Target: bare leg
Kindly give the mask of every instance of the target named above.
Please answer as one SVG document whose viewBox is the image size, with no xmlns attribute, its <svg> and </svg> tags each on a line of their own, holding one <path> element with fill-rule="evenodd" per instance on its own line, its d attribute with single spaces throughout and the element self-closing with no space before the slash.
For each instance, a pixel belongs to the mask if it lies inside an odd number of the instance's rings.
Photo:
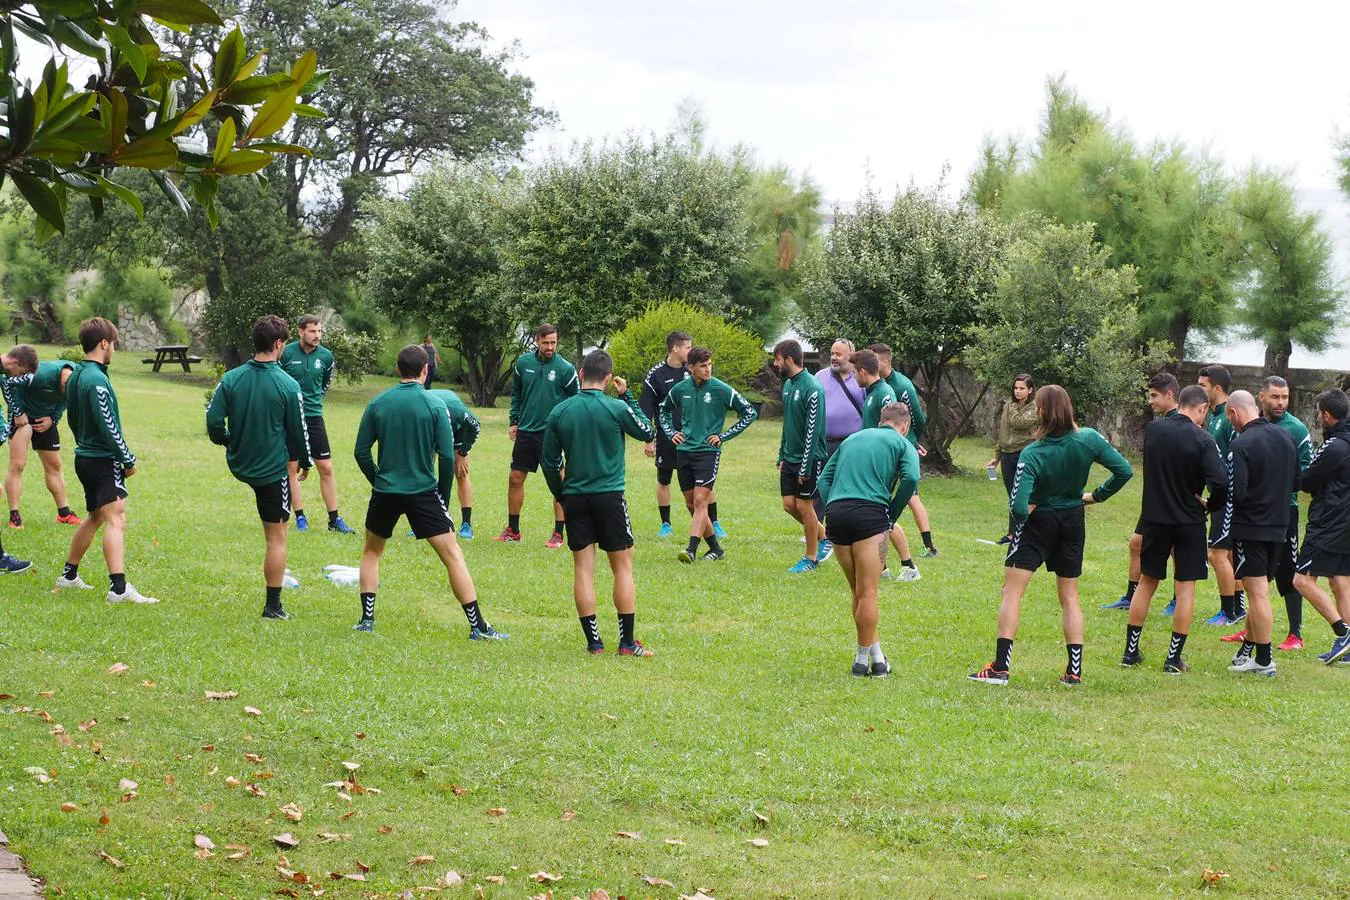
<svg viewBox="0 0 1350 900">
<path fill-rule="evenodd" d="M 338 503 L 336 485 L 332 461 L 331 459 L 315 460 L 315 466 L 319 472 L 320 480 L 320 489 L 327 511 L 331 513 L 338 509 Z"/>
<path fill-rule="evenodd" d="M 1176 607 L 1174 611 L 1172 626 L 1173 631 L 1178 634 L 1189 634 L 1193 620 L 1196 594 L 1196 581 L 1179 581 L 1175 583 Z"/>
<path fill-rule="evenodd" d="M 853 553 L 854 575 L 851 584 L 853 591 L 853 608 L 858 645 L 865 647 L 878 643 L 878 614 L 877 594 L 881 568 L 881 551 L 885 545 L 884 535 L 878 535 L 860 543 L 863 551 Z M 875 552 L 868 552 L 868 543 L 878 548 Z M 854 544 L 854 550 L 858 549 L 860 545 Z"/>
<path fill-rule="evenodd" d="M 1130 579 L 1138 581 L 1138 586 L 1130 605 L 1128 619 L 1130 625 L 1138 627 L 1146 623 L 1151 601 L 1160 583 L 1159 579 L 1142 575 L 1137 578 Z"/>
<path fill-rule="evenodd" d="M 459 545 L 453 532 L 447 532 L 427 539 L 445 566 L 452 591 L 461 605 L 466 606 L 477 601 L 476 590 Z"/>
<path fill-rule="evenodd" d="M 376 591 L 379 581 L 380 561 L 387 541 L 367 529 L 365 543 L 361 559 L 359 573 L 359 592 L 364 593 L 372 593 Z"/>
<path fill-rule="evenodd" d="M 1338 618 L 1350 624 L 1350 576 L 1334 576 L 1330 581 L 1332 591 L 1337 601 Z"/>
<path fill-rule="evenodd" d="M 908 506 L 914 517 L 916 525 L 922 532 L 926 532 L 931 531 L 931 525 L 929 517 L 925 507 L 919 495 L 915 493 L 908 502 Z"/>
<path fill-rule="evenodd" d="M 93 511 L 83 519 L 82 524 L 78 526 L 73 536 L 67 557 L 67 563 L 73 565 L 79 565 L 102 524 L 103 512 L 107 506 Z"/>
<path fill-rule="evenodd" d="M 613 601 L 617 612 L 621 614 L 635 613 L 636 593 L 633 571 L 633 550 L 629 549 L 607 553 L 613 578 Z M 594 609 L 594 601 L 591 608 Z"/>
<path fill-rule="evenodd" d="M 466 474 L 461 478 L 456 478 L 457 494 L 461 508 L 472 508 L 473 504 L 473 493 L 470 475 Z"/>
<path fill-rule="evenodd" d="M 1078 596 L 1078 578 L 1057 577 L 1057 590 L 1062 609 L 1065 644 L 1083 644 L 1085 631 L 1084 620 Z"/>
<path fill-rule="evenodd" d="M 1209 548 L 1208 555 L 1210 565 L 1214 571 L 1218 590 L 1221 596 L 1231 596 L 1235 593 L 1236 585 L 1231 550 L 1224 548 Z"/>
<path fill-rule="evenodd" d="M 575 606 L 580 617 L 596 615 L 596 600 L 594 586 L 594 570 L 596 545 L 592 544 L 581 550 L 573 552 L 574 566 L 573 592 Z"/>
<path fill-rule="evenodd" d="M 1015 637 L 1020 621 L 1020 604 L 1034 572 L 1012 567 L 1005 567 L 1001 601 L 998 620 L 998 637 L 1011 640 Z"/>
<path fill-rule="evenodd" d="M 124 536 L 126 520 L 126 502 L 124 497 L 100 508 L 103 531 L 103 550 L 109 574 L 118 573 L 125 573 L 124 552 Z"/>
<path fill-rule="evenodd" d="M 658 480 L 656 488 L 656 497 L 658 506 L 671 506 L 671 492 L 669 484 L 661 484 Z"/>
<path fill-rule="evenodd" d="M 1342 618 L 1338 609 L 1338 605 L 1326 591 L 1321 588 L 1316 577 L 1297 572 L 1294 577 L 1294 588 L 1330 623 L 1334 623 Z M 1330 579 L 1333 589 L 1335 585 L 1335 579 Z"/>
<path fill-rule="evenodd" d="M 508 511 L 510 515 L 518 516 L 523 506 L 524 498 L 524 484 L 528 473 L 512 469 L 510 472 L 508 484 Z"/>
<path fill-rule="evenodd" d="M 819 541 L 821 536 L 822 528 L 816 516 L 813 504 L 810 499 L 795 498 L 796 516 L 802 524 L 805 538 L 805 559 L 815 559 L 819 552 Z"/>
<path fill-rule="evenodd" d="M 1242 579 L 1248 602 L 1248 617 L 1247 640 L 1255 644 L 1270 643 L 1273 624 L 1273 614 L 1269 594 L 1269 581 L 1264 577 L 1248 577 Z"/>
<path fill-rule="evenodd" d="M 856 588 L 856 560 L 853 550 L 853 545 L 836 546 L 835 557 L 838 561 L 849 585 L 850 597 L 854 595 Z"/>
<path fill-rule="evenodd" d="M 9 509 L 14 510 L 19 509 L 23 483 L 23 474 L 26 464 L 32 433 L 31 425 L 26 424 L 15 429 L 9 439 L 9 462 L 5 482 L 5 491 L 9 501 Z"/>
<path fill-rule="evenodd" d="M 1136 531 L 1129 539 L 1129 580 L 1135 582 L 1141 582 L 1141 561 L 1142 535 Z"/>
<path fill-rule="evenodd" d="M 62 472 L 61 457 L 59 451 L 39 450 L 38 453 L 43 465 L 46 486 L 54 501 L 58 510 L 68 506 L 68 499 L 66 486 Z"/>
<path fill-rule="evenodd" d="M 556 499 L 553 502 L 554 522 L 565 521 L 565 516 L 564 511 L 562 506 Z"/>
<path fill-rule="evenodd" d="M 291 509 L 295 510 L 304 509 L 301 483 L 298 478 L 298 461 L 292 460 L 288 462 L 288 478 L 291 502 Z"/>
<path fill-rule="evenodd" d="M 287 522 L 263 522 L 265 541 L 264 575 L 266 586 L 270 588 L 282 588 L 286 564 L 287 548 Z"/>
<path fill-rule="evenodd" d="M 690 536 L 708 537 L 712 535 L 711 521 L 708 512 L 709 499 L 711 492 L 708 488 L 695 487 L 692 492 L 692 502 L 693 506 L 690 529 Z"/>
</svg>

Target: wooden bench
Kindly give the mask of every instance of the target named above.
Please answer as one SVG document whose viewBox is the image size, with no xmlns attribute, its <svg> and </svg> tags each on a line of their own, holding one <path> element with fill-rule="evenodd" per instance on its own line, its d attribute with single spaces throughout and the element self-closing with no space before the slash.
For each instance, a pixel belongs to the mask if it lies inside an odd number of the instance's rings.
<svg viewBox="0 0 1350 900">
<path fill-rule="evenodd" d="M 184 372 L 190 373 L 190 364 L 199 364 L 203 362 L 203 357 L 188 355 L 189 345 L 165 345 L 154 348 L 156 356 L 149 358 L 144 358 L 142 362 L 153 366 L 152 372 L 158 373 L 165 363 L 177 363 L 181 365 Z"/>
</svg>

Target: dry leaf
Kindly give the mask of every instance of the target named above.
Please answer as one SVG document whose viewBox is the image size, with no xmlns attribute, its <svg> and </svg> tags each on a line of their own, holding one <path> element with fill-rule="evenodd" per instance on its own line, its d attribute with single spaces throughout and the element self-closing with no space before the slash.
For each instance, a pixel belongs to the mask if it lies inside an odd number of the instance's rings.
<svg viewBox="0 0 1350 900">
<path fill-rule="evenodd" d="M 86 722 L 80 723 L 77 729 L 81 732 L 87 732 L 97 725 L 97 719 L 91 719 Z"/>
<path fill-rule="evenodd" d="M 122 662 L 117 662 L 110 666 L 107 671 L 107 675 L 116 676 L 123 674 L 129 670 L 130 666 Z"/>
<path fill-rule="evenodd" d="M 571 821 L 576 817 L 576 812 L 571 809 L 565 809 L 561 816 L 561 821 Z"/>
<path fill-rule="evenodd" d="M 505 876 L 495 875 L 489 875 L 484 877 L 484 881 L 490 884 L 496 885 L 498 886 L 505 885 L 506 881 Z"/>
<path fill-rule="evenodd" d="M 79 805 L 73 802 L 65 802 L 60 805 L 60 811 L 64 813 L 71 813 L 79 810 L 80 809 Z"/>
<path fill-rule="evenodd" d="M 694 895 L 679 895 L 679 900 L 716 900 L 711 894 L 706 893 L 701 889 L 697 889 Z"/>
<path fill-rule="evenodd" d="M 418 855 L 410 860 L 409 865 L 424 865 L 429 864 L 435 861 L 435 855 Z"/>
<path fill-rule="evenodd" d="M 342 814 L 339 817 L 340 820 L 345 821 L 359 814 L 359 810 L 352 810 Z"/>
<path fill-rule="evenodd" d="M 339 791 L 336 793 L 336 797 L 346 802 L 352 802 L 352 796 L 344 791 Z"/>
<path fill-rule="evenodd" d="M 252 795 L 260 798 L 266 796 L 266 792 L 259 785 L 250 782 L 245 785 L 245 790 Z"/>
<path fill-rule="evenodd" d="M 53 717 L 45 710 L 37 710 L 32 713 L 45 722 L 50 723 L 54 721 Z"/>
<path fill-rule="evenodd" d="M 356 873 L 340 874 L 335 874 L 335 878 L 355 881 L 362 882 L 366 881 L 365 873 L 361 872 Z"/>
<path fill-rule="evenodd" d="M 136 791 L 128 791 L 121 796 L 119 802 L 124 803 L 128 803 L 135 799 L 138 795 Z"/>
<path fill-rule="evenodd" d="M 197 834 L 194 838 L 194 844 L 198 849 L 214 850 L 215 846 L 212 840 L 208 837 L 202 834 Z"/>
<path fill-rule="evenodd" d="M 277 893 L 286 896 L 298 899 L 301 895 L 297 889 L 289 887 L 285 887 L 277 889 Z"/>
<path fill-rule="evenodd" d="M 392 827 L 387 825 L 380 825 L 377 831 L 381 834 L 388 834 L 392 832 Z"/>
<path fill-rule="evenodd" d="M 285 849 L 292 849 L 298 846 L 300 842 L 291 833 L 287 832 L 272 837 L 273 842 Z"/>
<path fill-rule="evenodd" d="M 530 878 L 534 881 L 541 884 L 548 883 L 555 883 L 562 880 L 562 876 L 549 873 L 549 872 L 541 870 L 532 874 Z"/>
<path fill-rule="evenodd" d="M 975 880 L 985 881 L 989 879 L 988 874 L 981 873 L 974 876 Z"/>
<path fill-rule="evenodd" d="M 110 817 L 106 809 L 102 809 L 99 821 L 100 826 L 106 826 L 110 824 Z"/>
<path fill-rule="evenodd" d="M 164 782 L 166 786 L 172 786 L 175 782 L 175 777 L 171 774 L 166 774 L 164 777 Z"/>
<path fill-rule="evenodd" d="M 204 692 L 207 700 L 224 700 L 233 699 L 238 697 L 238 692 L 234 690 L 218 691 L 212 691 L 208 690 Z"/>
<path fill-rule="evenodd" d="M 247 848 L 231 853 L 224 858 L 233 861 L 237 860 L 241 860 L 250 858 L 252 852 Z"/>
<path fill-rule="evenodd" d="M 342 761 L 342 766 L 349 771 L 354 772 L 360 768 L 360 764 L 355 762 L 347 761 Z"/>
<path fill-rule="evenodd" d="M 363 740 L 367 737 L 366 733 L 362 732 L 356 732 L 355 737 L 359 740 Z"/>
<path fill-rule="evenodd" d="M 668 838 L 664 840 L 667 845 L 676 846 L 682 846 L 686 843 L 682 840 L 677 838 Z"/>
<path fill-rule="evenodd" d="M 155 688 L 156 684 L 153 680 L 147 679 L 142 681 L 142 686 L 148 689 Z"/>
<path fill-rule="evenodd" d="M 118 859 L 108 854 L 104 851 L 100 850 L 97 855 L 106 862 L 114 867 L 121 868 L 125 866 L 125 863 Z"/>
<path fill-rule="evenodd" d="M 368 873 L 371 867 L 369 865 L 365 864 L 359 860 L 356 860 L 355 863 L 356 867 L 363 873 Z"/>
<path fill-rule="evenodd" d="M 282 811 L 286 818 L 292 821 L 301 821 L 304 813 L 297 803 L 291 802 L 280 807 L 280 811 Z"/>
<path fill-rule="evenodd" d="M 322 843 L 332 843 L 344 841 L 351 839 L 352 835 L 344 833 L 337 833 L 321 832 L 317 834 Z"/>
<path fill-rule="evenodd" d="M 458 785 L 451 784 L 450 790 L 455 797 L 464 796 L 469 790 Z"/>
<path fill-rule="evenodd" d="M 504 816 L 508 813 L 506 808 L 497 807 L 495 808 L 490 808 L 486 811 L 489 816 L 498 817 Z"/>
<path fill-rule="evenodd" d="M 210 850 L 206 849 L 197 849 L 194 853 L 194 858 L 201 860 L 207 859 L 213 857 L 214 853 Z"/>
<path fill-rule="evenodd" d="M 275 777 L 273 772 L 256 772 L 252 774 L 254 778 L 262 780 L 269 780 Z"/>
<path fill-rule="evenodd" d="M 65 729 L 64 726 L 58 723 L 51 728 L 50 733 L 54 735 L 61 735 L 65 733 Z"/>
<path fill-rule="evenodd" d="M 90 751 L 99 756 L 102 753 L 103 747 L 102 741 L 95 739 L 90 742 Z"/>
<path fill-rule="evenodd" d="M 1228 872 L 1212 870 L 1206 867 L 1202 874 L 1202 886 L 1211 886 L 1219 884 L 1222 880 L 1229 877 Z"/>
<path fill-rule="evenodd" d="M 311 878 L 304 872 L 297 871 L 292 873 L 290 877 L 292 882 L 298 884 L 308 884 Z"/>
<path fill-rule="evenodd" d="M 642 840 L 642 835 L 638 832 L 621 831 L 614 833 L 614 836 L 620 838 L 634 840 Z"/>
<path fill-rule="evenodd" d="M 464 880 L 456 871 L 452 870 L 446 872 L 444 876 L 436 880 L 437 887 L 453 887 L 463 884 Z"/>
<path fill-rule="evenodd" d="M 261 763 L 265 761 L 265 757 L 255 753 L 247 752 L 243 754 L 244 760 L 254 763 Z"/>
<path fill-rule="evenodd" d="M 262 714 L 260 710 L 255 707 L 249 706 L 243 707 L 243 711 L 246 715 L 255 716 L 259 716 Z"/>
<path fill-rule="evenodd" d="M 0 700 L 11 700 L 16 699 L 14 694 L 8 693 L 0 693 Z M 43 692 L 39 692 L 39 696 L 41 696 Z"/>
<path fill-rule="evenodd" d="M 241 780 L 234 776 L 227 776 L 225 780 L 226 785 L 232 788 L 237 787 L 241 784 Z"/>
<path fill-rule="evenodd" d="M 764 812 L 758 811 L 753 811 L 753 815 L 756 821 L 761 824 L 769 824 L 770 820 L 770 816 Z"/>
<path fill-rule="evenodd" d="M 212 752 L 216 749 L 214 744 L 206 744 L 201 747 L 202 750 L 206 752 Z"/>
<path fill-rule="evenodd" d="M 661 887 L 674 887 L 674 884 L 670 881 L 665 879 L 648 876 L 643 876 L 642 880 L 650 886 Z"/>
<path fill-rule="evenodd" d="M 128 778 L 124 778 L 119 781 L 119 790 L 126 791 L 132 791 L 137 790 L 139 786 L 137 782 Z"/>
<path fill-rule="evenodd" d="M 616 722 L 618 721 L 618 717 L 611 714 L 603 713 L 601 715 L 602 718 L 607 720 Z"/>
<path fill-rule="evenodd" d="M 745 841 L 747 843 L 758 848 L 768 847 L 769 841 L 763 838 L 756 838 Z"/>
<path fill-rule="evenodd" d="M 603 889 L 594 889 L 588 895 L 588 900 L 610 900 L 610 895 Z"/>
</svg>

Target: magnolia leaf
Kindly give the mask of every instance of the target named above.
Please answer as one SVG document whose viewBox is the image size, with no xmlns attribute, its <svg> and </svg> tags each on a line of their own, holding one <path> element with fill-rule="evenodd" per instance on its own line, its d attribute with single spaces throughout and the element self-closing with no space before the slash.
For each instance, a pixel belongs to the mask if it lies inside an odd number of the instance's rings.
<svg viewBox="0 0 1350 900">
<path fill-rule="evenodd" d="M 223 161 L 219 162 L 212 167 L 214 171 L 222 175 L 242 175 L 256 172 L 266 167 L 273 161 L 270 154 L 255 150 L 237 150 L 228 154 Z M 251 715 L 260 715 L 259 711 L 253 711 Z M 246 713 L 253 708 L 248 706 Z"/>
<path fill-rule="evenodd" d="M 209 91 L 200 98 L 181 115 L 173 129 L 173 134 L 179 134 L 196 124 L 208 113 L 218 98 L 217 92 Z"/>
<path fill-rule="evenodd" d="M 135 5 L 139 14 L 153 17 L 166 23 L 182 26 L 202 24 L 218 26 L 223 26 L 224 22 L 212 8 L 199 0 L 137 0 Z"/>
<path fill-rule="evenodd" d="M 34 176 L 15 172 L 10 177 L 21 194 L 41 220 L 57 231 L 64 233 L 64 214 L 59 197 L 47 182 Z M 110 670 L 108 674 L 121 674 Z"/>
<path fill-rule="evenodd" d="M 176 146 L 168 138 L 143 137 L 127 145 L 114 155 L 115 162 L 123 166 L 161 170 L 173 166 L 178 158 Z"/>
<path fill-rule="evenodd" d="M 247 141 L 268 137 L 282 128 L 291 117 L 296 105 L 297 89 L 293 86 L 271 95 L 257 112 L 244 135 Z"/>
</svg>

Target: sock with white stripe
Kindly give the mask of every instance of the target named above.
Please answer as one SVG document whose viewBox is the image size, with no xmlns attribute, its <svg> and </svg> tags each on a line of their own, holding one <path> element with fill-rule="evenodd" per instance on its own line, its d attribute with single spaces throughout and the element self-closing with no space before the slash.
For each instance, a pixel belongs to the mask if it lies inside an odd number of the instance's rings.
<svg viewBox="0 0 1350 900">
<path fill-rule="evenodd" d="M 1188 635 L 1174 631 L 1173 630 L 1170 642 L 1166 663 L 1180 663 L 1182 654 Z"/>
<path fill-rule="evenodd" d="M 1076 644 L 1066 644 L 1068 663 L 1066 672 L 1071 675 L 1076 676 L 1081 678 L 1083 645 L 1080 643 Z"/>
<path fill-rule="evenodd" d="M 589 647 L 603 646 L 598 627 L 597 616 L 594 614 L 578 617 Z"/>
<path fill-rule="evenodd" d="M 1127 625 L 1127 637 L 1125 651 L 1125 656 L 1133 656 L 1139 653 L 1139 647 L 1143 626 Z"/>
<path fill-rule="evenodd" d="M 993 664 L 993 668 L 1000 671 L 1008 671 L 1010 667 L 1010 663 L 1013 645 L 1013 639 L 1009 638 L 998 638 L 996 644 L 996 652 Z"/>
<path fill-rule="evenodd" d="M 362 592 L 360 595 L 361 606 L 362 610 L 361 615 L 362 620 L 374 621 L 375 601 L 376 596 L 375 592 Z"/>
<path fill-rule="evenodd" d="M 618 613 L 620 632 L 620 641 L 621 645 L 632 646 L 635 642 L 635 613 Z"/>
<path fill-rule="evenodd" d="M 481 631 L 485 631 L 488 627 L 479 610 L 477 601 L 467 604 L 462 604 L 462 608 L 467 618 L 471 628 Z"/>
</svg>

